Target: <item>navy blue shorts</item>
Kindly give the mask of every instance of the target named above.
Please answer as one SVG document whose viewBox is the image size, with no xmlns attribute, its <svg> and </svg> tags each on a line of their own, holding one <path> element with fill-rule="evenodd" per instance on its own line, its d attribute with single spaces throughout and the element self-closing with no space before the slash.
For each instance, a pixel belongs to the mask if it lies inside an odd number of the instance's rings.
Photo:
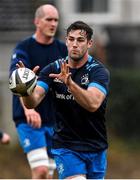
<svg viewBox="0 0 140 180">
<path fill-rule="evenodd" d="M 52 149 L 51 151 L 54 157 L 58 171 L 59 179 L 63 179 L 68 177 L 71 176 L 78 175 L 82 174 L 87 176 L 85 177 L 88 179 L 104 179 L 105 173 L 106 173 L 107 163 L 107 152 L 106 150 L 98 152 L 79 152 L 68 149 L 60 148 L 62 149 Z"/>
</svg>

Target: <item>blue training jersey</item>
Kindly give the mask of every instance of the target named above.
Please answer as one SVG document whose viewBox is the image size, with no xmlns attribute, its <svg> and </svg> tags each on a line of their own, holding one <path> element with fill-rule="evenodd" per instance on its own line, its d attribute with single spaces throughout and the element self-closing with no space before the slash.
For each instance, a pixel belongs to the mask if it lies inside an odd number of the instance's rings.
<svg viewBox="0 0 140 180">
<path fill-rule="evenodd" d="M 89 56 L 87 61 L 82 67 L 75 69 L 70 68 L 71 76 L 74 82 L 78 84 L 81 88 L 86 89 L 89 87 L 95 87 L 104 93 L 106 97 L 102 104 L 96 112 L 90 112 L 79 105 L 75 100 L 73 96 L 69 90 L 66 85 L 57 79 L 50 78 L 48 75 L 51 73 L 60 73 L 60 60 L 54 62 L 43 69 L 40 73 L 38 81 L 38 85 L 42 87 L 47 91 L 51 87 L 55 95 L 54 99 L 56 111 L 56 122 L 54 128 L 55 133 L 53 138 L 54 140 L 53 144 L 53 148 L 68 148 L 73 150 L 82 151 L 97 151 L 105 149 L 108 147 L 106 130 L 105 123 L 105 113 L 106 105 L 109 89 L 109 81 L 110 77 L 109 72 L 104 66 L 104 65 L 99 62 L 95 60 L 90 56 Z"/>
<path fill-rule="evenodd" d="M 16 69 L 16 62 L 17 64 L 20 59 L 24 64 L 25 66 L 31 69 L 32 69 L 39 64 L 40 68 L 38 72 L 45 66 L 59 58 L 63 58 L 67 56 L 67 48 L 65 44 L 62 41 L 55 39 L 54 40 L 51 44 L 47 45 L 39 43 L 36 41 L 34 36 L 32 36 L 18 43 L 16 47 L 13 52 L 13 54 L 11 60 L 10 69 L 10 73 L 11 75 L 12 71 Z M 54 117 L 54 111 L 53 107 L 52 100 L 51 101 L 52 95 L 50 91 L 49 93 L 36 109 L 40 114 L 42 119 L 43 124 L 51 125 L 53 121 Z M 22 107 L 18 96 L 14 95 L 13 98 L 13 120 L 15 121 L 16 125 L 20 123 L 26 122 L 24 111 Z"/>
</svg>

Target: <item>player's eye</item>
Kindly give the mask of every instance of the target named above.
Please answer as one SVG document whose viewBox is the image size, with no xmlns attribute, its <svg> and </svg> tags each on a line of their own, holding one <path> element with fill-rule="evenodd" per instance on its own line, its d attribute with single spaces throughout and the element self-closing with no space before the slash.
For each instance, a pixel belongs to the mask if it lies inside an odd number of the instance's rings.
<svg viewBox="0 0 140 180">
<path fill-rule="evenodd" d="M 54 21 L 58 22 L 59 20 L 58 19 L 54 19 Z"/>
<path fill-rule="evenodd" d="M 52 19 L 51 18 L 47 18 L 44 20 L 48 21 L 52 21 Z"/>
<path fill-rule="evenodd" d="M 67 39 L 70 41 L 74 41 L 74 38 L 70 37 Z"/>
<path fill-rule="evenodd" d="M 86 40 L 83 38 L 78 38 L 77 41 L 80 42 L 84 42 Z"/>
<path fill-rule="evenodd" d="M 44 20 L 51 22 L 49 21 L 53 21 L 58 22 L 58 19 L 54 18 L 47 18 Z"/>
</svg>

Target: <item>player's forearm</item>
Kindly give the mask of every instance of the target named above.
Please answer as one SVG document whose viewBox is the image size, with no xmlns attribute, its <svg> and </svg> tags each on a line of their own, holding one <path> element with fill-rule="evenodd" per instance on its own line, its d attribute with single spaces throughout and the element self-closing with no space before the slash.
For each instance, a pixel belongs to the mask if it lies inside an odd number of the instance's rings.
<svg viewBox="0 0 140 180">
<path fill-rule="evenodd" d="M 30 96 L 26 96 L 22 97 L 22 100 L 26 108 L 31 109 L 35 108 L 37 105 L 38 107 L 38 105 L 42 100 L 45 96 L 45 92 L 44 94 L 45 91 L 41 88 L 40 88 L 37 86 L 36 86 L 33 92 Z"/>
<path fill-rule="evenodd" d="M 92 112 L 96 111 L 99 106 L 99 104 L 96 99 L 97 98 L 92 95 L 94 94 L 89 91 L 84 89 L 83 89 L 77 85 L 74 81 L 71 80 L 68 86 L 69 89 L 73 95 L 77 103 L 81 105 L 84 108 L 91 112 Z"/>
<path fill-rule="evenodd" d="M 22 97 L 20 97 L 20 101 L 22 106 L 25 112 L 27 110 L 26 106 L 24 104 Z"/>
<path fill-rule="evenodd" d="M 32 109 L 36 107 L 37 105 L 36 101 L 33 97 L 31 94 L 30 96 L 24 97 L 26 96 L 22 97 L 22 100 L 24 104 L 23 108 L 24 107 L 30 109 Z"/>
</svg>

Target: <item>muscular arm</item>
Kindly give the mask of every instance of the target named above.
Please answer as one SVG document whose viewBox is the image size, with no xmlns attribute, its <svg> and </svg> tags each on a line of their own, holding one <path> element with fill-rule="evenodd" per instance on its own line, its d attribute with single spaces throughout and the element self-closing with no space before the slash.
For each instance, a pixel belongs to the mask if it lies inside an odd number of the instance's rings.
<svg viewBox="0 0 140 180">
<path fill-rule="evenodd" d="M 87 90 L 83 89 L 80 87 L 70 78 L 69 81 L 68 85 L 67 85 L 69 89 L 73 95 L 77 103 L 81 105 L 84 108 L 91 112 L 94 112 L 99 108 L 103 101 L 105 97 L 104 93 L 103 93 L 98 89 L 95 87 L 89 87 Z"/>
<path fill-rule="evenodd" d="M 42 87 L 38 86 L 36 86 L 33 92 L 30 96 L 22 97 L 23 102 L 26 107 L 26 108 L 31 109 L 36 107 L 42 100 L 45 96 L 45 91 Z"/>
<path fill-rule="evenodd" d="M 77 103 L 81 105 L 82 107 L 91 112 L 95 112 L 100 106 L 105 98 L 105 97 L 104 93 L 97 88 L 95 87 L 90 87 L 86 90 L 77 85 L 72 79 L 71 77 L 71 73 L 69 71 L 69 65 L 65 62 L 61 64 L 61 70 L 60 74 L 50 74 L 49 76 L 51 77 L 60 79 L 63 83 L 64 82 L 71 92 L 75 99 Z"/>
</svg>

